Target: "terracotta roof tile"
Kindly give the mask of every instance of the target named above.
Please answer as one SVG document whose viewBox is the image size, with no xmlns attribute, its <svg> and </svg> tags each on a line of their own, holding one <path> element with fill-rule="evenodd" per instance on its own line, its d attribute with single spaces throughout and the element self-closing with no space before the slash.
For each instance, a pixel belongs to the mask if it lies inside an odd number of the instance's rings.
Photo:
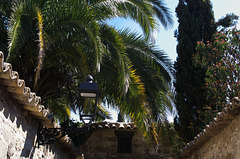
<svg viewBox="0 0 240 159">
<path fill-rule="evenodd" d="M 42 105 L 40 104 L 41 100 L 42 99 L 33 92 L 32 93 L 30 88 L 25 86 L 25 84 L 24 80 L 20 79 L 19 78 L 18 72 L 14 71 L 13 72 L 12 66 L 11 64 L 4 62 L 4 56 L 2 52 L 0 52 L 0 78 L 3 82 L 2 83 L 5 87 L 7 92 L 11 93 L 12 98 L 16 99 L 19 104 L 21 104 L 23 109 L 29 110 L 30 114 L 34 115 L 36 117 L 35 118 L 39 119 L 45 124 L 49 126 L 52 125 L 50 120 L 48 120 L 48 115 L 49 111 Z"/>
<path fill-rule="evenodd" d="M 100 122 L 96 123 L 92 123 L 90 127 L 92 128 L 90 129 L 95 129 L 99 128 L 106 129 L 110 129 L 123 130 L 128 129 L 132 130 L 130 129 L 135 129 L 137 128 L 135 124 L 133 123 L 117 122 Z"/>
</svg>

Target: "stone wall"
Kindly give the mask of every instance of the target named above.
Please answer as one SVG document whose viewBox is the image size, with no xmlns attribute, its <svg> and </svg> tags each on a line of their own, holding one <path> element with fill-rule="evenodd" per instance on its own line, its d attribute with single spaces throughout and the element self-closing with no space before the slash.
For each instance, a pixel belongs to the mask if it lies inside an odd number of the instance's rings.
<svg viewBox="0 0 240 159">
<path fill-rule="evenodd" d="M 186 159 L 239 159 L 240 157 L 240 116 L 236 114 L 236 116 L 229 125 L 225 126 L 224 130 L 219 130 L 219 134 L 213 135 L 212 136 L 208 141 L 204 141 L 206 142 L 194 150 L 193 149 L 189 155 L 184 157 Z"/>
<path fill-rule="evenodd" d="M 141 159 L 173 159 L 175 155 L 174 154 L 171 148 L 165 144 L 164 145 L 160 143 L 158 147 L 150 148 L 147 143 L 146 145 L 145 139 L 137 132 L 137 129 L 124 129 L 118 130 L 114 129 L 107 127 L 109 128 L 100 128 L 94 130 L 92 135 L 88 139 L 85 144 L 81 146 L 81 150 L 84 154 L 84 158 L 87 159 Z M 134 135 L 132 139 L 132 153 L 117 153 L 118 146 L 117 142 L 118 142 L 117 136 L 115 135 L 115 131 L 134 131 Z"/>
<path fill-rule="evenodd" d="M 5 88 L 0 85 L 0 159 L 8 159 L 31 158 L 35 159 L 42 158 L 48 159 L 57 158 L 66 159 L 77 158 L 72 155 L 69 152 L 65 147 L 61 147 L 60 144 L 51 145 L 43 146 L 38 147 L 36 143 L 37 130 L 39 121 L 31 116 L 28 111 L 22 109 L 20 105 L 13 99 L 11 98 L 11 94 L 4 92 Z"/>
</svg>

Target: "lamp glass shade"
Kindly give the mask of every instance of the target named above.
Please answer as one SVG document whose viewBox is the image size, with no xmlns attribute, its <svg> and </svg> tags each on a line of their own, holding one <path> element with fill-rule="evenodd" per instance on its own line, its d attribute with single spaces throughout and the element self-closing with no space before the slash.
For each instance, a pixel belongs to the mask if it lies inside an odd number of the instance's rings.
<svg viewBox="0 0 240 159">
<path fill-rule="evenodd" d="M 91 98 L 95 98 L 96 97 L 96 93 L 89 93 L 84 92 L 80 93 L 81 98 L 82 97 Z"/>
</svg>

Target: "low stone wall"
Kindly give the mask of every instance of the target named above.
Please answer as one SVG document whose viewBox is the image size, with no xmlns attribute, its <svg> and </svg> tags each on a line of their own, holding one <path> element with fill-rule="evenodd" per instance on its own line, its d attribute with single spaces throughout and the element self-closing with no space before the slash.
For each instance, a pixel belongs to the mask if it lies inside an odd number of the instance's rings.
<svg viewBox="0 0 240 159">
<path fill-rule="evenodd" d="M 54 158 L 65 159 L 77 158 L 70 154 L 66 147 L 62 148 L 60 144 L 51 145 L 43 146 L 38 147 L 36 143 L 37 130 L 39 122 L 38 120 L 29 115 L 28 111 L 22 109 L 20 105 L 13 99 L 12 99 L 10 94 L 5 92 L 5 88 L 0 85 L 0 159 L 8 159 L 31 158 L 35 159 L 40 158 L 50 159 Z"/>
<path fill-rule="evenodd" d="M 171 159 L 176 158 L 173 156 L 175 156 L 170 146 L 166 144 L 161 144 L 160 142 L 158 147 L 150 148 L 148 144 L 146 143 L 144 138 L 138 133 L 137 129 L 124 129 L 112 128 L 108 126 L 108 128 L 99 128 L 95 129 L 90 137 L 80 148 L 84 154 L 84 158 L 87 159 Z M 134 131 L 134 135 L 132 138 L 132 152 L 130 153 L 119 153 L 117 152 L 118 146 L 118 139 L 115 133 L 117 131 Z"/>
<path fill-rule="evenodd" d="M 191 151 L 190 155 L 183 158 L 188 159 L 239 159 L 240 157 L 240 116 L 236 114 L 236 116 L 229 125 L 228 125 L 222 130 L 220 130 L 218 134 L 214 135 L 207 141 L 202 145 L 197 147 L 196 149 Z"/>
</svg>

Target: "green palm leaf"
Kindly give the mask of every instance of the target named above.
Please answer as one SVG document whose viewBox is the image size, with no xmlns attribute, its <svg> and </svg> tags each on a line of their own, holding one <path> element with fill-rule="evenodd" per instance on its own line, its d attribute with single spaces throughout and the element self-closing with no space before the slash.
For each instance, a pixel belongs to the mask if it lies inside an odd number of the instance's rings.
<svg viewBox="0 0 240 159">
<path fill-rule="evenodd" d="M 79 106 L 74 92 L 76 87 L 81 80 L 82 82 L 87 74 L 92 74 L 98 83 L 103 92 L 101 102 L 120 109 L 124 113 L 130 116 L 147 137 L 151 132 L 156 136 L 156 130 L 149 128 L 156 123 L 160 123 L 165 117 L 165 111 L 170 104 L 170 96 L 168 84 L 171 80 L 171 65 L 166 55 L 161 51 L 155 49 L 153 44 L 149 43 L 152 32 L 158 27 L 158 18 L 165 27 L 171 25 L 171 18 L 167 9 L 162 2 L 129 0 L 125 1 L 119 0 L 104 0 L 100 1 L 92 0 L 70 0 L 66 1 L 44 0 L 26 0 L 24 1 L 16 1 L 9 21 L 9 39 L 10 37 L 8 60 L 12 62 L 14 66 L 24 78 L 28 86 L 33 87 L 35 70 L 38 64 L 38 60 L 42 60 L 42 64 L 41 68 L 38 72 L 40 76 L 35 84 L 34 91 L 42 97 L 44 105 L 50 109 L 61 120 L 69 119 L 69 110 L 72 109 L 75 113 Z M 129 30 L 118 31 L 114 28 L 107 25 L 106 20 L 117 17 L 129 18 L 139 23 L 144 32 L 145 37 L 137 35 Z M 99 103 L 97 112 L 99 121 L 109 116 Z M 38 58 L 39 50 L 45 52 L 45 58 Z M 86 109 L 83 113 L 89 113 L 92 109 Z M 43 44 L 40 50 L 38 44 Z M 39 21 L 43 24 L 41 29 Z"/>
</svg>

